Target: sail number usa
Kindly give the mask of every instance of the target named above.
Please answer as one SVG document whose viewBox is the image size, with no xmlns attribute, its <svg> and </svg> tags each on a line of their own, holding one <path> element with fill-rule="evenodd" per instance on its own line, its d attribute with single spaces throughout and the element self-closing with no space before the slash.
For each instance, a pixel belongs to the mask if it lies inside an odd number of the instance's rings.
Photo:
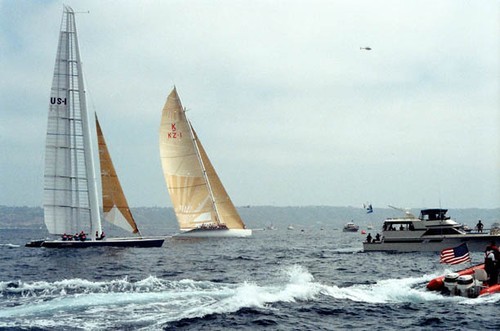
<svg viewBox="0 0 500 331">
<path fill-rule="evenodd" d="M 65 98 L 61 98 L 51 97 L 50 99 L 50 103 L 53 105 L 67 105 L 67 99 Z"/>
<path fill-rule="evenodd" d="M 176 124 L 177 123 L 171 123 L 171 129 L 167 134 L 167 138 L 169 139 L 173 139 L 182 138 L 182 132 L 177 131 Z"/>
</svg>

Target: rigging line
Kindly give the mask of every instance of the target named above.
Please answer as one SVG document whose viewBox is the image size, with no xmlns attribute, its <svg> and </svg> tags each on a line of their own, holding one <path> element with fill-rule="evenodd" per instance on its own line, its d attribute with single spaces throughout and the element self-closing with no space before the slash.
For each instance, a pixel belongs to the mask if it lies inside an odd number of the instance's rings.
<svg viewBox="0 0 500 331">
<path fill-rule="evenodd" d="M 81 75 L 83 76 L 84 84 L 84 85 L 86 89 L 86 93 L 90 102 L 92 110 L 94 113 L 95 114 L 96 112 L 96 108 L 94 100 L 88 84 L 86 79 L 85 75 Z"/>
</svg>

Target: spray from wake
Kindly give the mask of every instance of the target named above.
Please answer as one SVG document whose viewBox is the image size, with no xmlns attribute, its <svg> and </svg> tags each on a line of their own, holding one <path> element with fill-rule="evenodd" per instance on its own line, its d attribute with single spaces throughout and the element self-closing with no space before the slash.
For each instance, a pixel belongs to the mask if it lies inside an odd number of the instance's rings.
<svg viewBox="0 0 500 331">
<path fill-rule="evenodd" d="M 343 299 L 376 304 L 381 303 L 417 303 L 437 301 L 450 301 L 462 304 L 468 304 L 473 305 L 482 304 L 486 302 L 495 302 L 500 301 L 500 295 L 494 295 L 472 299 L 456 296 L 443 296 L 440 292 L 430 291 L 426 290 L 426 285 L 430 279 L 437 277 L 439 274 L 433 275 L 423 275 L 419 277 L 413 277 L 397 279 L 389 279 L 381 280 L 374 284 L 363 284 L 340 288 L 336 286 L 324 286 L 321 293 L 337 299 Z"/>
<path fill-rule="evenodd" d="M 130 328 L 139 328 L 160 327 L 170 322 L 214 314 L 235 312 L 246 307 L 267 308 L 269 304 L 280 302 L 294 302 L 298 300 L 314 300 L 324 287 L 315 282 L 312 275 L 301 266 L 293 266 L 283 270 L 283 274 L 277 276 L 278 282 L 264 286 L 249 282 L 234 284 L 215 283 L 206 281 L 196 281 L 188 279 L 177 281 L 162 280 L 152 276 L 137 282 L 132 282 L 125 278 L 111 281 L 95 282 L 79 279 L 72 279 L 55 282 L 0 282 L 0 297 L 5 300 L 0 305 L 0 327 L 10 326 L 25 327 L 63 327 L 67 325 L 76 325 L 83 328 L 107 328 L 119 326 Z"/>
<path fill-rule="evenodd" d="M 5 243 L 7 244 L 0 243 L 0 247 L 11 248 L 19 248 L 20 246 L 20 245 L 9 243 Z"/>
<path fill-rule="evenodd" d="M 249 281 L 235 284 L 185 279 L 176 281 L 160 279 L 153 276 L 134 282 L 126 278 L 102 282 L 79 279 L 71 279 L 54 282 L 37 282 L 25 283 L 20 281 L 0 282 L 0 327 L 43 328 L 63 328 L 70 326 L 92 329 L 121 328 L 138 329 L 162 328 L 169 323 L 185 319 L 200 318 L 213 314 L 232 313 L 244 308 L 272 309 L 272 303 L 320 300 L 325 297 L 341 300 L 379 304 L 438 301 L 449 301 L 461 304 L 476 304 L 500 302 L 500 295 L 474 299 L 458 297 L 444 297 L 439 293 L 427 291 L 425 287 L 426 281 L 438 275 L 424 275 L 420 277 L 381 280 L 374 284 L 364 284 L 342 287 L 325 285 L 315 281 L 313 276 L 303 267 L 296 265 L 282 269 L 280 274 L 272 276 L 268 284 L 262 285 Z"/>
</svg>

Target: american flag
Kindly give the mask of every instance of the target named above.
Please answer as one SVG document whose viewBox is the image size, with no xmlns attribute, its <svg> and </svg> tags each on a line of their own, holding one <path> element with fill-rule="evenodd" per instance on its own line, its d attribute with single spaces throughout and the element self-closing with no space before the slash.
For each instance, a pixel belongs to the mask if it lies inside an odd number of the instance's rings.
<svg viewBox="0 0 500 331">
<path fill-rule="evenodd" d="M 471 259 L 467 245 L 464 243 L 454 248 L 445 249 L 441 251 L 440 259 L 440 263 L 451 264 L 458 264 L 472 261 Z"/>
</svg>

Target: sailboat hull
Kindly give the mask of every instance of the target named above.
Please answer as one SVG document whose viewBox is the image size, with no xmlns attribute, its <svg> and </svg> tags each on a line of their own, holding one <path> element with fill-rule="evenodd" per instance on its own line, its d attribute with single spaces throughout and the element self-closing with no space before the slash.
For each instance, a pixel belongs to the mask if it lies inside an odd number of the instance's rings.
<svg viewBox="0 0 500 331">
<path fill-rule="evenodd" d="M 253 234 L 251 229 L 193 229 L 191 230 L 186 230 L 174 236 L 177 237 L 186 237 L 193 238 L 191 237 L 202 238 L 219 238 L 242 237 L 249 237 Z"/>
<path fill-rule="evenodd" d="M 34 241 L 27 243 L 25 247 L 35 247 L 58 248 L 76 248 L 99 247 L 145 247 L 143 248 L 152 247 L 161 247 L 165 239 L 163 238 L 110 238 L 112 239 L 107 239 L 95 241 L 91 240 L 81 241 L 70 241 L 56 240 Z"/>
</svg>

